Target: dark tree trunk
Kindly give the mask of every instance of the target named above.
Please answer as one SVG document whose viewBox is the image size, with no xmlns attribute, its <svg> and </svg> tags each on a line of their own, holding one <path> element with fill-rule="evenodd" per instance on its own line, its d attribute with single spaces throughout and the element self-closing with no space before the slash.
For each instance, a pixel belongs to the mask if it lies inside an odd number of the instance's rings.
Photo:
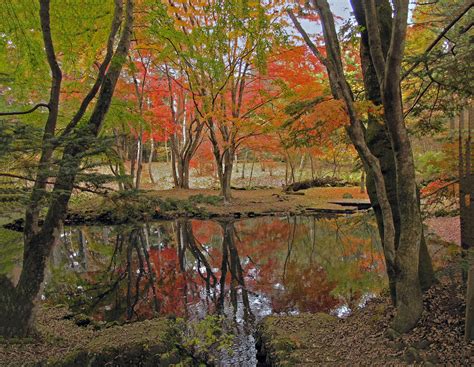
<svg viewBox="0 0 474 367">
<path fill-rule="evenodd" d="M 382 124 L 371 116 L 368 121 L 368 125 L 366 137 L 368 146 L 380 162 L 385 181 L 386 189 L 392 210 L 395 229 L 395 243 L 398 243 L 400 236 L 400 211 L 398 202 L 396 166 L 392 147 L 388 133 Z M 382 105 L 380 87 L 370 53 L 368 35 L 366 27 L 365 14 L 362 4 L 359 0 L 351 0 L 357 22 L 362 27 L 361 38 L 361 47 L 360 52 L 366 97 L 376 105 Z M 378 22 L 383 53 L 386 57 L 390 45 L 392 18 L 392 10 L 388 0 L 377 2 Z M 420 250 L 419 272 L 420 282 L 424 290 L 428 289 L 434 281 L 434 275 L 430 256 L 423 235 Z M 367 172 L 367 184 L 368 192 L 376 217 L 383 244 L 383 221 L 373 181 L 373 173 Z M 393 281 L 390 281 L 392 299 L 395 303 L 396 296 Z M 390 273 L 395 275 L 395 270 L 391 269 Z"/>
<path fill-rule="evenodd" d="M 460 132 L 461 137 L 459 142 L 460 144 L 459 171 L 460 175 L 460 209 L 461 231 L 461 243 L 467 265 L 467 282 L 466 305 L 465 336 L 465 341 L 470 341 L 474 340 L 474 224 L 474 175 L 472 163 L 474 151 L 472 139 L 472 131 L 474 127 L 474 108 L 470 107 L 467 121 L 463 121 L 466 123 L 466 129 Z"/>
<path fill-rule="evenodd" d="M 395 186 L 398 211 L 392 208 L 388 191 L 386 185 L 381 162 L 374 154 L 365 136 L 365 130 L 355 109 L 353 93 L 344 74 L 341 51 L 337 35 L 334 19 L 327 0 L 311 0 L 317 10 L 321 19 L 327 57 L 323 56 L 299 23 L 293 13 L 289 12 L 290 17 L 312 51 L 326 65 L 334 98 L 344 100 L 350 122 L 347 131 L 368 172 L 372 173 L 383 225 L 383 241 L 385 258 L 392 292 L 395 296 L 397 311 L 391 326 L 399 332 L 406 332 L 415 326 L 423 309 L 419 272 L 419 265 L 422 231 L 421 215 L 417 195 L 413 156 L 407 130 L 403 120 L 402 97 L 400 88 L 401 78 L 401 63 L 403 55 L 407 28 L 408 8 L 408 0 L 400 0 L 393 3 L 394 10 L 388 0 L 375 2 L 374 0 L 352 1 L 359 23 L 365 21 L 363 36 L 367 40 L 365 55 L 372 63 L 363 62 L 363 73 L 367 74 L 366 67 L 372 65 L 375 73 L 370 73 L 374 86 L 378 83 L 379 95 L 384 111 L 384 125 L 391 145 L 396 175 Z M 387 53 L 387 43 L 381 40 L 386 37 L 387 29 L 392 29 Z M 398 233 L 395 229 L 394 212 L 398 213 L 399 223 Z M 394 18 L 390 19 L 393 11 Z"/>
<path fill-rule="evenodd" d="M 14 286 L 5 276 L 0 279 L 0 333 L 5 337 L 19 336 L 25 336 L 32 330 L 34 310 L 34 302 L 40 290 L 44 277 L 45 265 L 54 244 L 59 237 L 59 231 L 65 216 L 76 176 L 80 168 L 82 157 L 99 133 L 106 114 L 109 108 L 112 97 L 130 42 L 133 20 L 133 0 L 127 0 L 126 13 L 121 36 L 115 51 L 109 60 L 110 65 L 105 73 L 107 65 L 99 67 L 105 72 L 102 76 L 99 72 L 98 81 L 81 105 L 77 116 L 84 113 L 88 103 L 84 105 L 87 98 L 92 99 L 99 90 L 97 101 L 86 126 L 82 127 L 75 126 L 80 119 L 65 128 L 72 136 L 64 149 L 62 157 L 59 162 L 59 169 L 51 196 L 51 201 L 48 208 L 44 222 L 41 228 L 37 228 L 31 216 L 27 213 L 25 230 L 28 226 L 28 231 L 25 235 L 23 258 L 23 267 L 18 284 Z M 40 15 L 48 59 L 55 58 L 49 31 L 49 0 L 41 0 L 40 5 Z M 117 0 L 108 45 L 107 59 L 121 21 L 122 3 Z M 55 134 L 53 128 L 51 135 Z M 33 195 L 32 200 L 37 199 Z"/>
<path fill-rule="evenodd" d="M 221 189 L 220 195 L 223 197 L 225 202 L 229 202 L 232 198 L 231 193 L 231 181 L 233 166 L 233 154 L 227 150 L 224 154 L 223 164 L 219 168 L 221 172 L 219 176 Z"/>
</svg>

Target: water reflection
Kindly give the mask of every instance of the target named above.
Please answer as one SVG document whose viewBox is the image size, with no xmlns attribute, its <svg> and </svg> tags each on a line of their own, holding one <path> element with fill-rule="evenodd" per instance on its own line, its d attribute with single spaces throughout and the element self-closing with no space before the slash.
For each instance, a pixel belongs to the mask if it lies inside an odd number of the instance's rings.
<svg viewBox="0 0 474 367">
<path fill-rule="evenodd" d="M 73 307 L 106 321 L 145 319 L 158 314 L 171 314 L 191 318 L 200 318 L 209 313 L 220 313 L 239 321 L 250 321 L 270 313 L 319 312 L 333 312 L 342 307 L 347 310 L 357 307 L 368 294 L 378 293 L 384 282 L 383 262 L 376 237 L 376 230 L 370 222 L 361 217 L 336 218 L 292 217 L 282 218 L 268 217 L 236 221 L 206 221 L 183 219 L 167 222 L 155 222 L 136 227 L 117 226 L 113 227 L 74 227 L 65 229 L 61 242 L 55 249 L 51 261 L 51 272 L 45 292 L 46 298 L 59 302 L 67 302 Z"/>
<path fill-rule="evenodd" d="M 256 365 L 252 331 L 256 320 L 273 313 L 326 312 L 343 315 L 364 303 L 369 297 L 382 289 L 385 281 L 382 255 L 375 226 L 368 216 L 329 218 L 307 217 L 266 217 L 241 220 L 208 221 L 180 219 L 174 221 L 146 223 L 138 227 L 117 226 L 73 227 L 65 229 L 60 243 L 56 246 L 50 259 L 49 273 L 45 289 L 45 297 L 50 303 L 68 303 L 73 310 L 94 316 L 98 320 L 111 321 L 141 320 L 160 315 L 174 315 L 191 319 L 201 319 L 210 314 L 221 314 L 232 324 L 236 339 L 236 356 L 248 361 L 247 365 Z"/>
</svg>

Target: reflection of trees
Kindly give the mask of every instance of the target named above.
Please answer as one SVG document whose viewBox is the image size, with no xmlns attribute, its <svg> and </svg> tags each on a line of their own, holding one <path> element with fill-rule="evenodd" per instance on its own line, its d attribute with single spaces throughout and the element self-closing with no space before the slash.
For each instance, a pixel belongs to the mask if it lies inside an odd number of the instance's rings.
<svg viewBox="0 0 474 367">
<path fill-rule="evenodd" d="M 123 228 L 117 232 L 115 237 L 108 236 L 114 249 L 107 264 L 103 266 L 101 274 L 96 275 L 96 281 L 88 287 L 86 292 L 90 297 L 85 306 L 93 312 L 100 311 L 100 307 L 113 303 L 113 308 L 108 310 L 108 318 L 117 319 L 123 318 L 130 319 L 147 317 L 159 312 L 189 315 L 189 305 L 205 302 L 204 305 L 224 314 L 228 299 L 235 316 L 241 306 L 245 320 L 252 317 L 248 291 L 246 287 L 244 271 L 236 244 L 236 231 L 233 221 L 224 221 L 219 223 L 222 230 L 221 242 L 216 246 L 200 243 L 193 232 L 193 221 L 186 219 L 178 219 L 170 226 L 153 231 L 147 226 L 129 229 Z M 208 252 L 211 247 L 214 253 Z M 198 224 L 206 225 L 205 221 Z"/>
<path fill-rule="evenodd" d="M 86 293 L 79 294 L 80 306 L 109 319 L 142 319 L 151 317 L 157 313 L 173 313 L 179 316 L 196 316 L 214 312 L 243 315 L 244 319 L 252 319 L 251 300 L 254 295 L 264 301 L 259 307 L 267 307 L 269 301 L 275 311 L 328 311 L 342 302 L 356 305 L 361 295 L 379 287 L 381 277 L 375 274 L 381 254 L 374 250 L 367 227 L 356 221 L 343 218 L 336 219 L 288 217 L 284 218 L 262 218 L 242 221 L 226 220 L 215 222 L 183 219 L 138 227 L 116 227 L 107 231 L 91 228 L 80 233 L 76 230 L 70 236 L 72 242 L 70 251 L 85 254 L 77 257 L 78 262 L 84 257 L 86 270 L 73 273 L 81 277 Z"/>
<path fill-rule="evenodd" d="M 234 316 L 238 312 L 238 296 L 240 291 L 242 298 L 244 316 L 245 320 L 252 316 L 247 289 L 246 288 L 243 270 L 235 242 L 236 233 L 233 221 L 220 221 L 219 223 L 223 232 L 221 246 L 221 259 L 219 267 L 215 266 L 219 269 L 220 274 L 214 274 L 210 261 L 214 260 L 202 245 L 198 242 L 193 233 L 192 222 L 186 219 L 181 219 L 177 221 L 177 228 L 178 248 L 180 263 L 180 270 L 185 272 L 186 251 L 189 251 L 195 263 L 195 267 L 198 274 L 204 283 L 207 295 L 215 305 L 218 312 L 222 314 L 225 310 L 225 300 L 228 293 L 233 308 Z M 202 267 L 205 267 L 205 272 L 201 271 Z M 228 285 L 229 289 L 225 289 Z"/>
<path fill-rule="evenodd" d="M 140 300 L 140 296 L 147 298 L 151 288 L 153 308 L 152 309 L 153 313 L 159 313 L 160 309 L 160 305 L 155 282 L 155 278 L 148 251 L 150 247 L 148 233 L 148 226 L 132 229 L 129 235 L 129 239 L 127 249 L 127 319 L 131 320 L 134 315 L 138 317 L 135 308 Z M 134 250 L 138 261 L 138 269 L 134 272 L 133 261 L 134 263 L 133 255 Z M 141 285 L 143 280 L 146 280 L 143 291 L 141 293 Z M 135 286 L 133 291 L 133 279 L 135 276 Z"/>
<path fill-rule="evenodd" d="M 72 307 L 80 307 L 89 310 L 88 312 L 96 312 L 98 307 L 115 299 L 114 308 L 110 310 L 111 319 L 119 319 L 123 315 L 129 320 L 138 316 L 136 308 L 140 301 L 151 293 L 152 313 L 158 313 L 160 308 L 154 275 L 149 254 L 149 239 L 148 226 L 143 227 L 124 228 L 116 234 L 113 244 L 113 251 L 107 266 L 103 265 L 99 274 L 91 273 L 90 276 L 94 278 L 85 290 L 86 295 Z M 102 231 L 102 245 L 108 246 L 109 236 L 108 231 Z M 79 249 L 85 244 L 83 229 L 79 229 Z M 126 284 L 125 297 L 125 306 L 122 306 L 122 284 Z M 81 248 L 86 252 L 86 247 Z"/>
<path fill-rule="evenodd" d="M 199 242 L 196 239 L 193 233 L 192 224 L 189 219 L 178 219 L 176 233 L 177 231 L 178 247 L 180 270 L 184 273 L 186 270 L 186 250 L 189 250 L 196 262 L 197 272 L 204 282 L 209 295 L 211 288 L 215 288 L 217 281 L 217 279 L 212 270 L 212 268 L 205 254 L 205 250 Z M 201 271 L 202 265 L 206 270 L 205 274 Z"/>
<path fill-rule="evenodd" d="M 238 288 L 241 292 L 244 316 L 245 321 L 253 317 L 250 306 L 248 291 L 246 287 L 243 270 L 237 248 L 235 243 L 236 233 L 235 227 L 233 221 L 219 221 L 223 231 L 221 271 L 220 288 L 220 292 L 218 306 L 218 310 L 223 313 L 224 309 L 224 300 L 226 292 L 225 289 L 227 271 L 230 271 L 230 280 L 229 284 L 230 298 L 234 313 L 236 316 L 238 309 Z"/>
<path fill-rule="evenodd" d="M 297 217 L 293 215 L 292 220 L 293 224 L 291 226 L 290 217 L 290 216 L 287 217 L 288 223 L 288 227 L 292 228 L 292 230 L 288 231 L 287 248 L 287 256 L 286 254 L 283 270 L 283 281 L 285 280 L 288 263 L 290 259 L 291 254 L 295 238 L 295 236 L 297 225 Z"/>
</svg>

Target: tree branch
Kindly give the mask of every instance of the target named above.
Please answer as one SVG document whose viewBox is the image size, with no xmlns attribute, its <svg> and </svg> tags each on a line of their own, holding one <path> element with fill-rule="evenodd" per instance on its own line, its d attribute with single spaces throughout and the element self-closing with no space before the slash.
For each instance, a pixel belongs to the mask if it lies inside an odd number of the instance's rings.
<svg viewBox="0 0 474 367">
<path fill-rule="evenodd" d="M 38 103 L 32 108 L 28 110 L 24 111 L 20 111 L 4 112 L 0 112 L 0 116 L 4 116 L 23 115 L 28 114 L 33 112 L 37 109 L 41 107 L 47 108 L 50 112 L 51 111 L 50 107 L 48 104 L 44 103 Z"/>
<path fill-rule="evenodd" d="M 115 6 L 113 19 L 107 43 L 107 49 L 105 57 L 101 65 L 100 64 L 98 75 L 94 84 L 83 100 L 78 110 L 69 123 L 63 131 L 60 137 L 64 137 L 72 131 L 84 115 L 90 103 L 96 95 L 104 79 L 107 68 L 109 65 L 113 55 L 113 48 L 115 39 L 121 23 L 121 19 L 123 11 L 123 0 L 115 0 Z"/>
<path fill-rule="evenodd" d="M 427 48 L 423 54 L 424 56 L 431 52 L 431 51 L 456 23 L 474 6 L 474 5 L 471 1 L 470 4 L 459 13 L 443 30 L 436 38 Z M 420 55 L 420 59 L 413 64 L 402 76 L 401 80 L 405 79 L 421 62 L 422 57 Z M 460 32 L 463 33 L 467 31 L 464 29 Z M 471 27 L 467 27 L 468 30 Z"/>
<path fill-rule="evenodd" d="M 383 52 L 381 39 L 377 13 L 374 0 L 364 0 L 363 3 L 366 19 L 366 23 L 368 38 L 370 49 L 370 53 L 379 84 L 381 87 L 383 84 L 384 78 L 386 71 L 386 61 Z"/>
</svg>

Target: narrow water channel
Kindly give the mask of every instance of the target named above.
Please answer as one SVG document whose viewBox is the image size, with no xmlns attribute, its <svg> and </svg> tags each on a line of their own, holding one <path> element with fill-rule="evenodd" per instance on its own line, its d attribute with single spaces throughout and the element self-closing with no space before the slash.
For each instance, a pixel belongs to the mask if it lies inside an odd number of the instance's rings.
<svg viewBox="0 0 474 367">
<path fill-rule="evenodd" d="M 207 315 L 219 315 L 226 331 L 234 335 L 231 348 L 216 352 L 219 365 L 257 366 L 254 333 L 256 323 L 264 317 L 273 314 L 293 314 L 303 312 L 324 312 L 343 317 L 382 289 L 385 281 L 383 260 L 377 230 L 369 215 L 330 217 L 299 216 L 287 217 L 263 217 L 240 220 L 223 220 L 219 221 L 183 219 L 147 223 L 137 226 L 78 226 L 65 228 L 61 241 L 55 248 L 51 257 L 43 298 L 47 302 L 68 304 L 74 311 L 84 313 L 104 322 L 143 320 L 159 315 L 172 315 L 195 322 L 205 319 Z"/>
</svg>

